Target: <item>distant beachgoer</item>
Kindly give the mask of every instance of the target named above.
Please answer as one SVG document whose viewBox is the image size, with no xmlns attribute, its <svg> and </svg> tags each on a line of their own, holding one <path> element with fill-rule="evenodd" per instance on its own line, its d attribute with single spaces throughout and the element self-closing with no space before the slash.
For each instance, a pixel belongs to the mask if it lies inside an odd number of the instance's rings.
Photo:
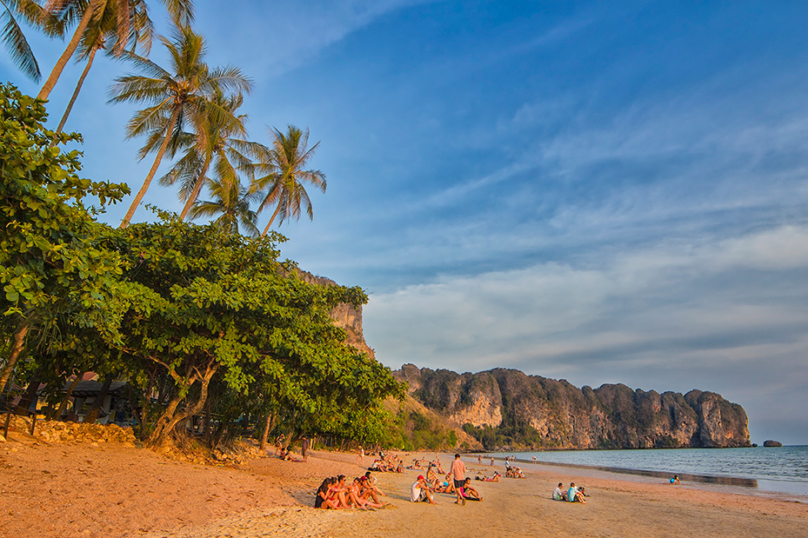
<svg viewBox="0 0 808 538">
<path fill-rule="evenodd" d="M 364 450 L 362 446 L 359 447 L 358 458 L 357 457 L 359 465 L 364 463 Z"/>
<path fill-rule="evenodd" d="M 482 456 L 480 455 L 478 455 L 478 464 L 482 465 Z"/>
<path fill-rule="evenodd" d="M 569 502 L 575 502 L 575 498 L 577 491 L 577 490 L 574 483 L 571 483 L 569 488 L 567 492 L 566 500 Z"/>
<path fill-rule="evenodd" d="M 305 462 L 307 461 L 309 447 L 310 443 L 307 437 L 304 436 L 302 439 L 302 443 L 301 452 L 304 463 Z"/>
<path fill-rule="evenodd" d="M 465 482 L 465 475 L 466 469 L 465 465 L 460 458 L 460 454 L 456 454 L 449 473 L 452 475 L 457 495 L 457 499 L 456 504 L 461 504 L 465 505 L 465 498 L 462 494 L 462 489 Z"/>
<path fill-rule="evenodd" d="M 491 456 L 490 460 L 490 464 L 493 468 L 494 464 L 494 458 L 495 457 Z"/>
<path fill-rule="evenodd" d="M 423 475 L 419 475 L 416 481 L 411 488 L 411 502 L 428 502 L 431 504 L 438 504 L 434 502 L 432 494 Z"/>
<path fill-rule="evenodd" d="M 535 465 L 536 462 L 536 457 L 534 456 L 532 456 L 532 460 Z"/>
<path fill-rule="evenodd" d="M 674 477 L 670 479 L 670 484 L 675 485 L 680 485 L 680 480 L 678 476 L 679 475 L 674 475 Z"/>
<path fill-rule="evenodd" d="M 562 501 L 567 500 L 566 493 L 563 489 L 563 483 L 558 483 L 558 485 L 553 492 L 552 496 L 553 500 Z"/>
</svg>

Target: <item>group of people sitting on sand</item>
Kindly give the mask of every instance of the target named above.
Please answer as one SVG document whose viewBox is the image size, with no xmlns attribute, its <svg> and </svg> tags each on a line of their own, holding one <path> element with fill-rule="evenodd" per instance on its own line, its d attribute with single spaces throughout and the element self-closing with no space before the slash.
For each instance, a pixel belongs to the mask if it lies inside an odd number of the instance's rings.
<svg viewBox="0 0 808 538">
<path fill-rule="evenodd" d="M 380 451 L 379 458 L 375 459 L 369 468 L 370 471 L 387 472 L 394 472 L 403 473 L 404 469 L 403 461 L 394 453 L 385 453 L 384 451 Z"/>
<path fill-rule="evenodd" d="M 588 502 L 583 498 L 588 496 L 585 491 L 585 487 L 576 488 L 575 484 L 571 482 L 569 489 L 565 490 L 563 488 L 563 483 L 558 483 L 558 485 L 553 492 L 552 496 L 554 500 L 584 503 Z"/>
<path fill-rule="evenodd" d="M 411 502 L 427 502 L 431 504 L 437 504 L 434 500 L 434 494 L 438 493 L 455 494 L 459 493 L 464 500 L 480 501 L 484 500 L 477 490 L 471 486 L 471 478 L 466 478 L 464 484 L 459 490 L 455 489 L 454 482 L 450 473 L 442 482 L 436 478 L 432 483 L 424 475 L 419 475 L 411 488 Z"/>
<path fill-rule="evenodd" d="M 505 467 L 506 465 L 506 478 L 520 478 L 524 479 L 525 477 L 523 473 L 520 468 L 515 466 L 511 465 L 509 460 L 510 459 L 506 458 Z"/>
<path fill-rule="evenodd" d="M 379 497 L 385 495 L 375 484 L 375 478 L 371 478 L 371 473 L 367 472 L 364 476 L 355 478 L 352 482 L 346 482 L 346 477 L 342 475 L 326 478 L 318 489 L 316 494 L 314 508 L 333 509 L 355 508 L 367 510 L 384 507 L 385 503 L 381 502 Z"/>
<path fill-rule="evenodd" d="M 496 472 L 494 472 L 494 473 L 491 477 L 486 476 L 484 477 L 476 476 L 475 479 L 476 480 L 488 482 L 500 482 L 501 477 L 500 473 Z"/>
</svg>

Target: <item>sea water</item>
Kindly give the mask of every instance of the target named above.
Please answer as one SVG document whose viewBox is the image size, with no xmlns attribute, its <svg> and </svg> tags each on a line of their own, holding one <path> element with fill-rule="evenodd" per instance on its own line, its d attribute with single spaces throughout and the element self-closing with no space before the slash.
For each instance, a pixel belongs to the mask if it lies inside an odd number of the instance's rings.
<svg viewBox="0 0 808 538">
<path fill-rule="evenodd" d="M 786 446 L 777 448 L 693 449 L 601 450 L 578 451 L 526 452 L 511 454 L 498 454 L 498 458 L 513 454 L 519 462 L 531 462 L 533 457 L 540 463 L 588 467 L 611 472 L 637 474 L 668 479 L 677 474 L 684 481 L 699 482 L 734 487 L 752 488 L 765 492 L 777 492 L 808 497 L 808 446 Z"/>
</svg>

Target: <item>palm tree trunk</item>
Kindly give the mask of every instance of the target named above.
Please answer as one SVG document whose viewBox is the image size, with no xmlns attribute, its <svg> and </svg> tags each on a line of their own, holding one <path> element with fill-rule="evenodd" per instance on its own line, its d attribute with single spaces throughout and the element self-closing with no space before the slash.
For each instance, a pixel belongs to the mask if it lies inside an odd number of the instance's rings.
<svg viewBox="0 0 808 538">
<path fill-rule="evenodd" d="M 62 72 L 78 46 L 82 36 L 89 24 L 101 0 L 92 0 L 83 15 L 82 18 L 67 47 L 57 62 L 48 78 L 37 96 L 38 99 L 47 100 L 51 92 L 55 86 Z"/>
<path fill-rule="evenodd" d="M 28 323 L 23 322 L 18 328 L 14 335 L 14 343 L 11 354 L 5 367 L 0 375 L 0 393 L 2 393 L 23 350 L 29 327 Z"/>
<path fill-rule="evenodd" d="M 146 192 L 160 164 L 168 145 L 179 114 L 179 107 L 175 107 L 172 113 L 163 143 L 162 143 L 154 162 L 141 188 L 137 194 L 120 225 L 120 228 L 125 228 L 129 225 L 130 221 Z"/>
<path fill-rule="evenodd" d="M 55 133 L 59 135 L 62 131 L 69 115 L 81 89 L 84 81 L 93 63 L 95 55 L 99 47 L 94 47 L 90 53 L 85 67 L 74 91 L 70 101 L 58 126 Z M 58 137 L 55 137 L 51 144 L 51 148 L 56 145 Z"/>
<path fill-rule="evenodd" d="M 280 209 L 280 203 L 279 203 L 276 208 L 269 222 L 260 237 L 265 237 L 268 232 L 270 228 Z"/>
<path fill-rule="evenodd" d="M 199 196 L 201 189 L 204 184 L 205 176 L 210 164 L 211 159 L 211 155 L 207 154 L 202 170 L 191 194 L 185 204 L 180 216 L 180 221 L 184 220 L 186 215 Z"/>
</svg>

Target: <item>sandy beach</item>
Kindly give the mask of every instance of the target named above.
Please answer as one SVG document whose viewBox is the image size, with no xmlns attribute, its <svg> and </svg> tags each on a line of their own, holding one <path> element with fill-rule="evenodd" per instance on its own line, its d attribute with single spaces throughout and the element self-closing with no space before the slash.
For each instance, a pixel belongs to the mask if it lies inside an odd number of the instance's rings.
<svg viewBox="0 0 808 538">
<path fill-rule="evenodd" d="M 474 482 L 485 500 L 458 507 L 450 495 L 437 495 L 437 505 L 409 503 L 409 488 L 418 473 L 391 474 L 375 473 L 392 506 L 374 511 L 329 511 L 312 509 L 313 493 L 323 477 L 338 474 L 357 476 L 364 472 L 353 454 L 316 451 L 307 463 L 284 462 L 275 458 L 256 458 L 237 465 L 210 466 L 173 461 L 148 450 L 101 443 L 47 444 L 33 439 L 12 438 L 0 446 L 0 537 L 232 537 L 297 536 L 344 537 L 351 536 L 408 537 L 417 532 L 439 537 L 472 536 L 546 536 L 552 534 L 591 536 L 807 536 L 808 505 L 790 500 L 700 489 L 686 484 L 679 487 L 559 467 L 523 465 L 527 479 L 504 479 L 499 483 Z M 557 482 L 584 484 L 591 498 L 586 506 L 552 501 L 549 495 Z M 466 457 L 470 477 L 491 472 L 490 466 Z M 447 469 L 453 456 L 440 454 L 441 461 Z M 501 460 L 495 468 L 505 472 Z"/>
</svg>

